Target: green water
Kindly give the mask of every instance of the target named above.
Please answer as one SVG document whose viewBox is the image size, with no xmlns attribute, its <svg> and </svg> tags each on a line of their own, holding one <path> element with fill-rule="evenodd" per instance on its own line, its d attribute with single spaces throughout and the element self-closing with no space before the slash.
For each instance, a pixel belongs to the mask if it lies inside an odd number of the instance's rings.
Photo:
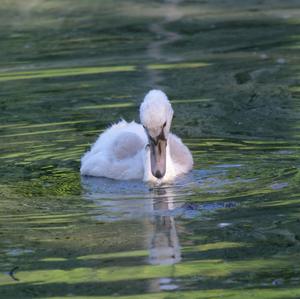
<svg viewBox="0 0 300 299">
<path fill-rule="evenodd" d="M 0 298 L 204 298 L 300 298 L 300 142 L 300 54 L 300 6 L 298 1 L 200 1 L 36 0 L 5 0 L 0 2 L 0 150 Z M 175 110 L 173 129 L 191 149 L 195 163 L 194 171 L 171 184 L 154 190 L 142 182 L 120 182 L 98 178 L 81 178 L 79 174 L 80 157 L 108 125 L 121 118 L 138 120 L 138 107 L 145 93 L 152 88 L 161 88 L 168 94 Z"/>
</svg>

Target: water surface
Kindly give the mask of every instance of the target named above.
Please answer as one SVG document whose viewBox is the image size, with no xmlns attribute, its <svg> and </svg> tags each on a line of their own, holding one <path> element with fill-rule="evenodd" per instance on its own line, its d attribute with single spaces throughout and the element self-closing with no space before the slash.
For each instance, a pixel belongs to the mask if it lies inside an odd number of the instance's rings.
<svg viewBox="0 0 300 299">
<path fill-rule="evenodd" d="M 1 57 L 0 62 L 0 141 L 0 298 L 7 298 L 162 298 L 300 298 L 300 254 L 299 130 L 300 70 L 299 66 L 300 8 L 297 1 L 246 1 L 130 1 L 107 0 L 103 1 L 51 0 L 1 1 L 0 10 Z M 175 111 L 173 131 L 180 136 L 192 151 L 195 163 L 193 171 L 170 184 L 154 188 L 138 181 L 122 182 L 101 178 L 79 177 L 80 158 L 104 129 L 117 119 L 138 120 L 138 107 L 145 93 L 152 88 L 162 88 L 169 96 Z"/>
</svg>

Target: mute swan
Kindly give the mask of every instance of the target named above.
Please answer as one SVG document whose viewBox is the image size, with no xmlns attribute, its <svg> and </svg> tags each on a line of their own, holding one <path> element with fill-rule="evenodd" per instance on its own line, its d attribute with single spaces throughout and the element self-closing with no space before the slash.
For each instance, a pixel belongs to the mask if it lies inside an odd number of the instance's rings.
<svg viewBox="0 0 300 299">
<path fill-rule="evenodd" d="M 160 182 L 170 181 L 180 174 L 189 172 L 192 168 L 193 164 L 193 159 L 189 150 L 176 135 L 170 133 L 170 129 L 173 116 L 173 110 L 167 96 L 161 90 L 151 90 L 146 95 L 140 107 L 140 115 L 141 125 L 133 121 L 129 123 L 123 120 L 113 125 L 101 134 L 88 152 L 82 157 L 80 173 L 84 175 L 106 177 L 120 180 L 141 179 L 145 181 Z"/>
</svg>

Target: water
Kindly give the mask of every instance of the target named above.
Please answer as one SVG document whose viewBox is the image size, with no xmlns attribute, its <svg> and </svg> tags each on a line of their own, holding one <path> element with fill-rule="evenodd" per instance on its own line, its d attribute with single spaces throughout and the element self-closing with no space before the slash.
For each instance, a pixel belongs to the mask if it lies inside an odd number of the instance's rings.
<svg viewBox="0 0 300 299">
<path fill-rule="evenodd" d="M 111 297 L 132 298 L 300 298 L 300 266 L 299 119 L 299 27 L 300 7 L 297 1 L 273 2 L 255 1 L 150 1 L 34 1 L 1 1 L 0 8 L 1 47 L 0 60 L 0 149 L 0 298 L 106 298 Z M 121 182 L 100 178 L 79 177 L 80 157 L 106 126 L 120 118 L 138 120 L 138 106 L 145 93 L 152 87 L 163 88 L 171 99 L 175 113 L 173 131 L 180 136 L 192 151 L 195 163 L 194 171 L 170 184 L 155 188 L 138 181 Z"/>
</svg>

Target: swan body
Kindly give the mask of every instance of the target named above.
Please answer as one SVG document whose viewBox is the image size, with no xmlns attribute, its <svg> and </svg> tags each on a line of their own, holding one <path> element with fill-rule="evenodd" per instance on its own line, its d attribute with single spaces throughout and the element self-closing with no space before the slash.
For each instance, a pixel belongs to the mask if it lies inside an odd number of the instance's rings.
<svg viewBox="0 0 300 299">
<path fill-rule="evenodd" d="M 121 180 L 141 179 L 145 181 L 162 182 L 169 181 L 173 179 L 178 175 L 186 173 L 192 169 L 193 163 L 192 155 L 188 149 L 176 135 L 170 133 L 170 128 L 173 115 L 173 111 L 171 105 L 166 96 L 162 91 L 156 90 L 151 90 L 146 96 L 140 108 L 140 114 L 141 124 L 134 122 L 129 123 L 123 120 L 113 125 L 101 134 L 88 152 L 81 158 L 81 167 L 80 171 L 82 175 L 86 175 L 104 177 Z"/>
</svg>

